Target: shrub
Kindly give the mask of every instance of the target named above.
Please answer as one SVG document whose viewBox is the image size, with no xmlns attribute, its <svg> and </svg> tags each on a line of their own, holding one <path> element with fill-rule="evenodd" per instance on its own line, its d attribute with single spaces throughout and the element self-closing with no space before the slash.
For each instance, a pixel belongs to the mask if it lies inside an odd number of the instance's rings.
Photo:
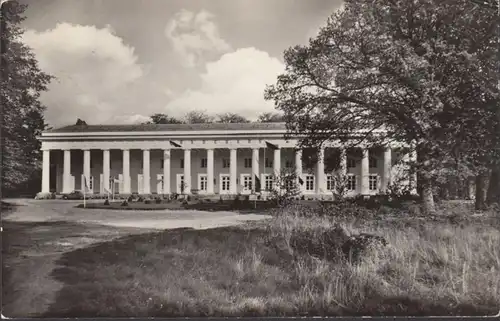
<svg viewBox="0 0 500 321">
<path fill-rule="evenodd" d="M 159 198 L 157 198 L 155 202 L 157 203 L 155 204 L 161 204 L 162 202 L 163 201 Z"/>
<path fill-rule="evenodd" d="M 128 206 L 129 205 L 127 201 L 128 200 L 124 200 L 121 204 L 121 206 Z"/>
<path fill-rule="evenodd" d="M 137 198 L 137 202 L 144 202 L 144 198 L 142 196 L 139 196 L 138 200 Z"/>
<path fill-rule="evenodd" d="M 110 205 L 109 199 L 106 199 L 104 203 L 104 205 Z"/>
<path fill-rule="evenodd" d="M 151 200 L 147 199 L 144 201 L 144 204 L 151 204 Z"/>
<path fill-rule="evenodd" d="M 236 196 L 233 201 L 231 205 L 231 208 L 236 209 L 238 209 L 242 207 L 242 203 L 239 197 L 240 196 Z"/>
<path fill-rule="evenodd" d="M 134 198 L 133 198 L 132 194 L 131 196 L 129 196 L 127 200 L 128 202 L 132 202 Z"/>
<path fill-rule="evenodd" d="M 36 194 L 35 198 L 36 200 L 49 199 L 53 199 L 55 198 L 55 194 L 49 193 L 44 193 L 40 192 Z"/>
</svg>

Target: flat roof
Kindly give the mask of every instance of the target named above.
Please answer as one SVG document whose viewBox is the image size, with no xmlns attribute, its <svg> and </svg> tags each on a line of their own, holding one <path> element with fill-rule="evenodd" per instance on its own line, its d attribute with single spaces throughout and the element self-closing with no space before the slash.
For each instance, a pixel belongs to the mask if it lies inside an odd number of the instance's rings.
<svg viewBox="0 0 500 321">
<path fill-rule="evenodd" d="M 136 132 L 187 131 L 233 130 L 245 131 L 274 130 L 286 130 L 286 125 L 283 121 L 279 123 L 211 123 L 189 124 L 137 124 L 101 125 L 71 125 L 44 131 L 44 133 L 52 133 L 103 132 Z"/>
</svg>

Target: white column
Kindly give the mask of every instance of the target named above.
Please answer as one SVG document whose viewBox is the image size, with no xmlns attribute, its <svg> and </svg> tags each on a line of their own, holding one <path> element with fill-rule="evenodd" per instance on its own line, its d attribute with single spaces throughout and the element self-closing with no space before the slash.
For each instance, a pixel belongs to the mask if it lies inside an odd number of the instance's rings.
<svg viewBox="0 0 500 321">
<path fill-rule="evenodd" d="M 361 186 L 360 193 L 363 195 L 368 195 L 369 193 L 369 153 L 368 149 L 364 148 L 362 150 L 361 169 L 360 178 L 361 182 Z"/>
<path fill-rule="evenodd" d="M 325 175 L 324 156 L 325 152 L 325 148 L 320 148 L 318 157 L 317 166 L 317 182 L 316 193 L 319 195 L 324 194 L 326 191 L 325 185 L 326 185 Z"/>
<path fill-rule="evenodd" d="M 104 149 L 103 152 L 103 183 L 104 193 L 108 193 L 108 191 L 111 192 L 110 189 L 109 181 L 110 177 L 110 153 L 109 149 Z"/>
<path fill-rule="evenodd" d="M 89 186 L 90 182 L 91 170 L 91 155 L 90 150 L 83 150 L 83 177 L 85 181 L 84 181 L 82 185 L 82 189 L 85 189 L 85 193 L 90 191 Z"/>
<path fill-rule="evenodd" d="M 384 149 L 383 162 L 383 172 L 381 184 L 381 191 L 382 193 L 386 193 L 388 192 L 388 188 L 391 183 L 391 178 L 392 156 L 391 148 L 387 147 Z"/>
<path fill-rule="evenodd" d="M 281 176 L 281 149 L 279 148 L 274 150 L 273 171 L 274 169 L 274 185 L 277 190 L 279 188 L 278 183 L 278 179 L 283 179 L 279 176 Z"/>
<path fill-rule="evenodd" d="M 252 188 L 255 192 L 256 184 L 256 177 L 259 177 L 259 171 L 260 173 L 259 166 L 259 148 L 253 148 L 252 151 Z M 262 187 L 262 181 L 261 183 L 261 189 Z"/>
<path fill-rule="evenodd" d="M 230 194 L 237 194 L 237 149 L 233 148 L 231 149 L 230 150 Z"/>
<path fill-rule="evenodd" d="M 71 150 L 64 150 L 64 154 L 63 175 L 63 193 L 70 193 L 72 188 L 70 185 L 71 176 Z"/>
<path fill-rule="evenodd" d="M 207 194 L 214 194 L 214 150 L 212 149 L 207 149 Z"/>
<path fill-rule="evenodd" d="M 122 149 L 123 156 L 122 154 L 123 174 L 123 193 L 126 194 L 131 194 L 131 187 L 130 166 L 130 150 L 126 149 Z"/>
<path fill-rule="evenodd" d="M 305 182 L 303 182 L 304 184 L 302 185 L 301 186 L 299 178 L 302 178 L 302 150 L 300 149 L 296 149 L 295 154 L 295 168 L 297 179 L 297 184 L 299 191 L 303 192 L 305 190 Z"/>
<path fill-rule="evenodd" d="M 150 150 L 148 149 L 143 149 L 143 194 L 150 194 Z"/>
<path fill-rule="evenodd" d="M 170 175 L 171 157 L 171 153 L 170 149 L 165 149 L 163 152 L 163 194 L 170 194 Z"/>
<path fill-rule="evenodd" d="M 42 181 L 41 192 L 44 193 L 49 193 L 50 191 L 50 150 L 43 150 L 43 155 L 42 176 Z"/>
<path fill-rule="evenodd" d="M 184 193 L 187 194 L 191 194 L 190 192 L 192 187 L 191 186 L 191 150 L 189 149 L 185 149 L 184 152 L 184 178 L 185 186 Z"/>
</svg>

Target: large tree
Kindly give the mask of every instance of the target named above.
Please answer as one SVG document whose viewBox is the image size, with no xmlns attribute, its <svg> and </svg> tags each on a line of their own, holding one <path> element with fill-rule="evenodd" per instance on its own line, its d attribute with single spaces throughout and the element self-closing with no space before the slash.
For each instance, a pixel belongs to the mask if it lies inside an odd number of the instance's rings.
<svg viewBox="0 0 500 321">
<path fill-rule="evenodd" d="M 40 101 L 40 93 L 46 90 L 51 77 L 40 70 L 36 59 L 30 48 L 21 42 L 23 31 L 19 24 L 25 19 L 22 15 L 26 7 L 14 1 L 7 1 L 1 7 L 1 28 L 0 33 L 1 65 L 0 96 L 2 109 L 1 140 L 1 152 L 2 162 L 1 167 L 2 195 L 7 194 L 17 190 L 33 177 L 39 176 L 40 166 L 40 142 L 35 138 L 47 127 L 43 114 L 45 108 Z M 40 188 L 38 183 L 36 189 Z"/>
<path fill-rule="evenodd" d="M 284 115 L 280 113 L 272 112 L 264 112 L 258 116 L 258 118 L 257 122 L 264 123 L 269 123 L 284 122 Z"/>
<path fill-rule="evenodd" d="M 235 113 L 227 112 L 228 113 L 224 113 L 217 115 L 217 117 L 216 122 L 221 123 L 249 123 L 250 121 L 244 117 Z"/>
<path fill-rule="evenodd" d="M 204 111 L 200 111 L 197 110 L 186 113 L 183 119 L 185 123 L 193 124 L 200 123 L 213 123 L 215 118 L 209 115 Z"/>
<path fill-rule="evenodd" d="M 496 87 L 496 27 L 499 20 L 494 11 L 465 0 L 345 0 L 344 9 L 333 14 L 317 36 L 306 46 L 295 46 L 285 52 L 286 73 L 279 76 L 276 84 L 266 89 L 266 99 L 274 100 L 277 108 L 285 113 L 289 133 L 306 135 L 299 142 L 304 147 L 317 147 L 326 140 L 337 139 L 351 142 L 352 146 L 362 143 L 380 144 L 396 140 L 406 143 L 417 150 L 418 161 L 412 164 L 417 173 L 425 212 L 434 213 L 433 184 L 444 166 L 456 153 L 460 157 L 471 156 L 467 165 L 485 166 L 494 156 L 488 148 L 498 143 L 498 134 L 493 129 L 497 120 L 494 112 L 498 107 L 498 91 Z M 493 124 L 485 128 L 485 122 Z M 357 140 L 347 139 L 357 136 Z"/>
<path fill-rule="evenodd" d="M 151 121 L 146 122 L 146 124 L 179 124 L 183 123 L 182 121 L 174 117 L 171 117 L 165 114 L 161 113 L 157 113 L 150 116 Z"/>
</svg>

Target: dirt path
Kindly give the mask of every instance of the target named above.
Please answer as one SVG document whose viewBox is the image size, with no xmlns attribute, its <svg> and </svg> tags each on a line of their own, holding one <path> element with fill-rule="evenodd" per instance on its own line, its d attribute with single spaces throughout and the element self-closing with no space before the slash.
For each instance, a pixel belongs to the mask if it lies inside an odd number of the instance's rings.
<svg viewBox="0 0 500 321">
<path fill-rule="evenodd" d="M 264 215 L 240 215 L 230 212 L 219 212 L 215 213 L 196 211 L 131 211 L 109 210 L 90 210 L 74 208 L 80 202 L 64 201 L 40 201 L 21 199 L 7 201 L 16 205 L 12 211 L 2 214 L 2 254 L 3 258 L 2 287 L 2 312 L 5 317 L 34 317 L 42 315 L 54 300 L 56 294 L 63 286 L 51 276 L 55 268 L 59 268 L 56 263 L 62 254 L 103 242 L 107 242 L 128 235 L 147 233 L 159 230 L 186 227 L 203 229 L 240 224 L 246 221 L 265 219 Z"/>
</svg>

